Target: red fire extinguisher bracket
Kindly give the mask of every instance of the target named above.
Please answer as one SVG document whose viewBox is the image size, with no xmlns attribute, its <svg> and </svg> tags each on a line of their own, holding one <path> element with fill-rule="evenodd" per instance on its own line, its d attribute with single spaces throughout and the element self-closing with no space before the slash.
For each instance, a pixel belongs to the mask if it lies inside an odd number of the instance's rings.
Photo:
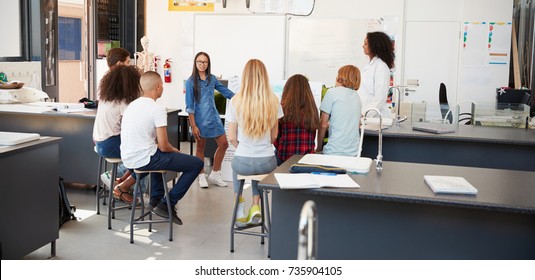
<svg viewBox="0 0 535 280">
<path fill-rule="evenodd" d="M 164 66 L 164 79 L 165 83 L 171 83 L 172 79 L 171 63 L 171 59 L 169 58 L 167 59 L 166 59 L 163 68 Z"/>
</svg>

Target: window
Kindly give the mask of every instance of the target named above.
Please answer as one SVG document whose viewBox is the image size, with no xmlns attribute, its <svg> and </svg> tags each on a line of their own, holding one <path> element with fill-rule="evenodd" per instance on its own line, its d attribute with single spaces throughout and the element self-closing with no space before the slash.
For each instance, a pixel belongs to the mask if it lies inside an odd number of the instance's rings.
<svg viewBox="0 0 535 280">
<path fill-rule="evenodd" d="M 58 17 L 58 28 L 59 32 L 58 41 L 59 55 L 58 60 L 81 60 L 81 18 Z"/>
</svg>

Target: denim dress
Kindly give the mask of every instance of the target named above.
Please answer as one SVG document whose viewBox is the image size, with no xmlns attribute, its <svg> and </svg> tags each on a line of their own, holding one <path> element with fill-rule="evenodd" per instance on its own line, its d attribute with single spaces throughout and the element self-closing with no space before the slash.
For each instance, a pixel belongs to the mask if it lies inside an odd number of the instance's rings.
<svg viewBox="0 0 535 280">
<path fill-rule="evenodd" d="M 200 90 L 200 99 L 197 101 L 194 94 L 194 84 L 193 77 L 188 78 L 185 83 L 186 91 L 186 112 L 189 114 L 194 114 L 195 118 L 195 122 L 200 131 L 201 137 L 206 138 L 215 138 L 226 133 L 215 104 L 214 95 L 214 90 L 219 91 L 225 98 L 229 99 L 233 97 L 234 93 L 220 83 L 214 75 L 210 75 L 210 79 L 203 80 L 196 76 Z"/>
</svg>

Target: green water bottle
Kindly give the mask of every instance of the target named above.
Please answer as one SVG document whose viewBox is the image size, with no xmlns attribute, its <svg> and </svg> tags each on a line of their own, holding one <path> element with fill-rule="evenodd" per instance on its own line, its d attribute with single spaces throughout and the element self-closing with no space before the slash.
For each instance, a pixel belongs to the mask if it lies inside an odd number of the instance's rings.
<svg viewBox="0 0 535 280">
<path fill-rule="evenodd" d="M 0 72 L 0 82 L 7 82 L 7 76 L 4 72 Z"/>
</svg>

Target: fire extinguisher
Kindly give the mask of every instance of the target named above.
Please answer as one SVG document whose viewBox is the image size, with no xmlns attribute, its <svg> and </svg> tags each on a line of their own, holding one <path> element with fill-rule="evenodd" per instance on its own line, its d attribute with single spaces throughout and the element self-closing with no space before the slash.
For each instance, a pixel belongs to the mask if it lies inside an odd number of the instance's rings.
<svg viewBox="0 0 535 280">
<path fill-rule="evenodd" d="M 169 58 L 165 60 L 164 69 L 164 80 L 166 83 L 170 83 L 171 81 L 171 59 Z"/>
</svg>

